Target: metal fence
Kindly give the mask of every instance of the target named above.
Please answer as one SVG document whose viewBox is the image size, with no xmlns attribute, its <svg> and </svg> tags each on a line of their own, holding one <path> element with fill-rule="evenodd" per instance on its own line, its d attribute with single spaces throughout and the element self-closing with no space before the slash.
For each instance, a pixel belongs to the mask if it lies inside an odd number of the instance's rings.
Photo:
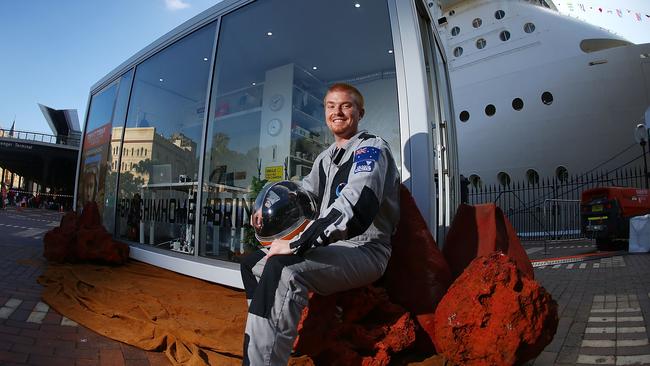
<svg viewBox="0 0 650 366">
<path fill-rule="evenodd" d="M 469 186 L 469 204 L 494 203 L 502 209 L 514 227 L 521 240 L 554 240 L 577 239 L 582 237 L 580 229 L 580 195 L 584 190 L 596 187 L 607 186 L 637 187 L 645 189 L 645 177 L 641 168 L 633 167 L 613 171 L 593 172 L 588 174 L 569 176 L 560 179 L 555 177 L 551 178 L 541 179 L 536 183 L 530 182 L 515 182 L 505 186 L 499 184 L 476 187 Z"/>
<path fill-rule="evenodd" d="M 54 135 L 35 132 L 22 131 L 2 129 L 0 127 L 0 138 L 11 138 L 15 139 L 39 142 L 55 144 L 66 145 L 78 147 L 80 144 L 80 140 L 78 137 L 59 135 Z"/>
</svg>

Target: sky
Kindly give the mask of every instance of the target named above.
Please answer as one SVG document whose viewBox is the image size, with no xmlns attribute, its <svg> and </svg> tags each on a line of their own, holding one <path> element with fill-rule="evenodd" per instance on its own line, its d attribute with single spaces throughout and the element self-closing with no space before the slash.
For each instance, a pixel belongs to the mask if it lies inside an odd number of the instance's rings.
<svg viewBox="0 0 650 366">
<path fill-rule="evenodd" d="M 130 57 L 166 33 L 202 11 L 219 2 L 217 0 L 0 0 L 0 127 L 9 129 L 15 120 L 15 130 L 49 133 L 53 133 L 36 103 L 40 103 L 56 109 L 77 109 L 80 122 L 82 126 L 90 87 Z"/>
<path fill-rule="evenodd" d="M 15 119 L 15 130 L 52 133 L 37 104 L 40 103 L 56 109 L 77 109 L 80 123 L 83 124 L 90 87 L 134 54 L 177 26 L 220 1 L 218 0 L 0 0 L 0 127 L 9 129 Z M 618 33 L 637 43 L 650 42 L 650 19 L 644 16 L 650 12 L 650 0 L 628 0 L 624 2 L 627 10 L 623 10 L 621 0 L 598 0 L 564 1 L 555 1 L 560 11 L 566 14 L 617 28 Z M 638 10 L 644 20 L 638 23 L 632 18 Z M 616 15 L 617 6 L 624 11 L 622 18 Z M 598 7 L 603 7 L 603 12 L 595 13 Z"/>
<path fill-rule="evenodd" d="M 576 0 L 572 1 L 560 0 L 553 1 L 560 13 L 576 18 L 609 30 L 618 35 L 636 44 L 646 43 L 650 43 L 650 0 Z"/>
</svg>

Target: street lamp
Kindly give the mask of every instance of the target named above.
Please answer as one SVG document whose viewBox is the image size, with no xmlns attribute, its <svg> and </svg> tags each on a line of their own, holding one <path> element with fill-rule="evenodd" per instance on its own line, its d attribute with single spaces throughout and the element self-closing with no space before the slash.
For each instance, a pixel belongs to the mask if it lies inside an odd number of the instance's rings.
<svg viewBox="0 0 650 366">
<path fill-rule="evenodd" d="M 634 134 L 635 136 L 635 140 L 639 143 L 641 147 L 643 152 L 644 168 L 645 184 L 645 188 L 648 189 L 649 187 L 649 180 L 647 160 L 646 153 L 646 145 L 648 145 L 648 132 L 645 124 L 641 123 L 636 126 Z"/>
</svg>

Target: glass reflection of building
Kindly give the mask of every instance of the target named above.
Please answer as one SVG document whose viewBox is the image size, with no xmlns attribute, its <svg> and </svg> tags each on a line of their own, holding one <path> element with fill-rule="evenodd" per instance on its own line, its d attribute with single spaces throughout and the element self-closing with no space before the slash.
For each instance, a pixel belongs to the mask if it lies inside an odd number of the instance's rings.
<svg viewBox="0 0 650 366">
<path fill-rule="evenodd" d="M 92 87 L 76 192 L 78 210 L 88 201 L 97 201 L 106 227 L 117 238 L 132 244 L 132 255 L 137 259 L 196 276 L 239 287 L 238 258 L 258 245 L 248 224 L 252 202 L 264 182 L 303 178 L 311 169 L 316 156 L 334 142 L 324 122 L 323 99 L 327 86 L 337 82 L 348 82 L 364 93 L 366 113 L 359 126 L 389 141 L 406 185 L 411 189 L 432 228 L 439 219 L 430 198 L 435 189 L 432 171 L 437 165 L 433 152 L 437 140 L 450 141 L 449 136 L 435 137 L 430 131 L 450 116 L 446 80 L 446 67 L 431 26 L 436 10 L 420 0 L 386 0 L 369 2 L 357 7 L 344 0 L 321 2 L 261 0 L 253 1 L 232 1 L 214 6 L 141 51 Z"/>
</svg>

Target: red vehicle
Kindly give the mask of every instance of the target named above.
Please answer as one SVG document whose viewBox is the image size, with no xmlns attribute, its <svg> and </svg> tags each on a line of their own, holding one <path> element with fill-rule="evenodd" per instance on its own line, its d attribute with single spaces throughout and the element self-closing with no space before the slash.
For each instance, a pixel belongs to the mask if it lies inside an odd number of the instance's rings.
<svg viewBox="0 0 650 366">
<path fill-rule="evenodd" d="M 583 191 L 581 197 L 581 226 L 583 234 L 591 238 L 595 238 L 599 250 L 625 249 L 627 242 L 621 239 L 629 239 L 629 218 L 650 213 L 650 190 L 624 187 L 601 187 Z"/>
</svg>

